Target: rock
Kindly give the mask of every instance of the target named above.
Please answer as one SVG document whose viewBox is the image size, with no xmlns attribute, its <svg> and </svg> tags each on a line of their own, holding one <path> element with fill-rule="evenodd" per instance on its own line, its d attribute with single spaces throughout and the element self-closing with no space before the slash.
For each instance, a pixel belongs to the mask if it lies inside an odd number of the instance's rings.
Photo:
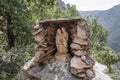
<svg viewBox="0 0 120 80">
<path fill-rule="evenodd" d="M 34 63 L 35 62 L 40 63 L 48 60 L 51 59 L 52 55 L 51 57 L 52 54 L 50 53 L 55 49 L 49 49 L 46 53 L 42 53 L 42 51 L 38 51 L 35 55 Z"/>
<path fill-rule="evenodd" d="M 86 76 L 85 73 L 79 73 L 78 75 L 77 73 L 77 77 L 78 77 L 82 78 Z"/>
<path fill-rule="evenodd" d="M 73 51 L 73 53 L 77 56 L 79 56 L 86 55 L 86 51 L 80 50 L 76 50 L 78 51 Z"/>
<path fill-rule="evenodd" d="M 72 74 L 77 75 L 77 69 L 76 69 L 72 67 L 71 66 L 71 70 L 70 70 Z M 79 71 L 82 72 L 82 71 L 83 70 Z"/>
<path fill-rule="evenodd" d="M 36 31 L 32 33 L 32 35 L 36 35 L 42 31 L 44 29 L 42 28 L 41 28 Z"/>
<path fill-rule="evenodd" d="M 77 37 L 81 38 L 82 39 L 87 39 L 86 31 L 82 29 L 78 26 L 77 27 Z"/>
<path fill-rule="evenodd" d="M 70 68 L 71 67 L 78 69 L 82 69 L 91 67 L 91 65 L 87 65 L 82 61 L 80 57 L 76 56 L 74 56 L 71 60 Z"/>
<path fill-rule="evenodd" d="M 29 69 L 33 67 L 38 65 L 39 64 L 35 63 L 34 62 L 35 57 L 34 57 L 26 63 L 22 68 L 21 70 L 27 71 Z"/>
<path fill-rule="evenodd" d="M 48 47 L 46 42 L 42 43 L 43 42 L 38 42 L 38 45 L 42 47 L 43 48 L 48 48 Z"/>
<path fill-rule="evenodd" d="M 82 55 L 81 58 L 81 60 L 85 61 L 86 60 L 86 56 Z"/>
<path fill-rule="evenodd" d="M 82 69 L 77 69 L 77 74 L 83 72 L 85 73 L 85 69 L 80 70 Z"/>
<path fill-rule="evenodd" d="M 80 50 L 84 48 L 80 48 L 82 47 L 78 44 L 72 43 L 70 46 L 72 50 Z"/>
<path fill-rule="evenodd" d="M 94 68 L 97 69 L 97 70 L 102 72 L 103 73 L 107 74 L 109 71 L 108 67 L 105 65 L 101 64 L 97 62 L 95 62 Z"/>
<path fill-rule="evenodd" d="M 90 80 L 88 77 L 84 77 L 83 80 Z"/>
<path fill-rule="evenodd" d="M 91 57 L 87 56 L 85 61 L 84 62 L 89 65 L 90 64 L 94 65 L 96 63 L 94 61 Z"/>
<path fill-rule="evenodd" d="M 80 45 L 89 45 L 89 42 L 86 40 L 81 39 L 76 37 L 76 38 L 73 39 L 73 42 Z"/>
<path fill-rule="evenodd" d="M 45 38 L 44 37 L 43 35 L 37 35 L 34 37 L 35 41 L 39 42 L 40 41 Z"/>
<path fill-rule="evenodd" d="M 71 67 L 71 70 L 70 70 L 73 75 L 78 75 L 76 74 L 83 73 L 84 72 L 85 74 L 85 69 L 78 69 Z"/>
<path fill-rule="evenodd" d="M 96 75 L 93 79 L 92 77 L 92 80 L 113 80 L 109 77 L 111 76 L 107 76 L 109 75 L 105 74 L 103 70 L 107 69 L 106 68 L 106 66 L 101 64 L 97 62 L 95 62 L 95 64 L 93 68 L 94 68 L 95 74 Z"/>
<path fill-rule="evenodd" d="M 38 30 L 40 27 L 39 23 L 38 25 L 37 23 L 33 28 L 33 30 Z"/>
<path fill-rule="evenodd" d="M 40 64 L 42 65 L 34 63 L 32 60 L 28 61 L 23 67 L 21 71 L 17 74 L 17 80 L 55 80 L 57 75 L 58 80 L 88 80 L 90 79 L 86 79 L 88 78 L 86 77 L 83 79 L 76 77 L 72 75 L 71 74 L 69 71 L 69 63 L 65 62 L 62 62 L 56 61 L 53 59 L 47 64 Z M 97 76 L 91 79 L 90 80 L 112 80 L 107 74 L 103 73 L 104 68 L 102 64 L 96 62 L 95 66 L 94 67 L 95 73 L 96 75 Z M 82 76 L 84 76 L 83 74 Z M 31 65 L 33 66 L 30 66 Z M 77 73 L 78 75 L 78 72 Z"/>
<path fill-rule="evenodd" d="M 86 70 L 86 74 L 89 78 L 93 78 L 95 75 L 92 70 L 88 69 Z"/>
</svg>

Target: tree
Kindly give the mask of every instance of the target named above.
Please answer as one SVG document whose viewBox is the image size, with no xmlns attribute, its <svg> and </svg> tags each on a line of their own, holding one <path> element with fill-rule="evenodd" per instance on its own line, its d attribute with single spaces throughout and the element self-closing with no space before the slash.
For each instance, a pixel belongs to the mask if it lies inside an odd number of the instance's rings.
<svg viewBox="0 0 120 80">
<path fill-rule="evenodd" d="M 76 6 L 75 5 L 71 5 L 73 6 L 69 7 L 67 12 L 70 18 L 71 16 L 72 18 L 75 17 L 80 17 L 79 13 L 76 9 Z"/>
<path fill-rule="evenodd" d="M 9 45 L 9 49 L 10 48 L 14 47 L 15 43 L 19 44 L 19 45 L 23 44 L 24 45 L 29 44 L 33 41 L 31 33 L 32 29 L 32 25 L 37 21 L 43 20 L 51 18 L 50 10 L 48 9 L 52 9 L 55 4 L 55 0 L 1 0 L 0 3 L 1 3 L 0 6 L 0 17 L 2 17 L 5 19 L 0 22 L 2 23 L 7 27 L 5 28 L 7 29 L 3 30 L 5 34 L 7 34 L 7 40 Z M 3 27 L 0 23 L 1 28 L 3 29 L 4 25 Z"/>
<path fill-rule="evenodd" d="M 106 65 L 110 68 L 111 64 L 113 64 L 117 62 L 118 61 L 118 57 L 112 49 L 106 46 L 107 42 L 108 38 L 107 40 L 108 34 L 108 30 L 100 23 L 99 23 L 97 18 L 93 18 L 93 19 L 88 18 L 88 23 L 90 26 L 92 30 L 92 47 L 93 51 L 92 49 L 94 57 L 98 62 L 99 62 Z"/>
<path fill-rule="evenodd" d="M 26 7 L 26 5 L 24 1 L 22 0 L 0 0 L 0 4 L 1 2 L 0 7 L 0 16 L 4 18 L 5 19 L 3 23 L 4 24 L 6 25 L 6 29 L 5 32 L 7 35 L 7 36 L 9 47 L 10 48 L 14 47 L 15 43 L 15 29 L 17 26 L 18 28 L 20 24 L 21 26 L 23 22 L 22 20 L 26 18 L 26 14 L 25 16 L 26 10 L 25 12 L 26 8 L 25 5 Z"/>
</svg>

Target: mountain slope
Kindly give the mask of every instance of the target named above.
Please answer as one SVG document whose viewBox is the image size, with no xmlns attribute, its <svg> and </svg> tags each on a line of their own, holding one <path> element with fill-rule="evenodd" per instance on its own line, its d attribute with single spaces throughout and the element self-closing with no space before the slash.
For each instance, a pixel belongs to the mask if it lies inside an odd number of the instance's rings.
<svg viewBox="0 0 120 80">
<path fill-rule="evenodd" d="M 80 11 L 80 15 L 83 17 L 92 16 L 97 16 L 98 17 L 100 22 L 107 28 L 109 29 L 110 33 L 109 32 L 109 36 L 108 40 L 109 38 L 108 44 L 110 47 L 116 51 L 120 51 L 120 5 L 117 5 L 112 8 L 107 10 L 101 11 Z"/>
</svg>

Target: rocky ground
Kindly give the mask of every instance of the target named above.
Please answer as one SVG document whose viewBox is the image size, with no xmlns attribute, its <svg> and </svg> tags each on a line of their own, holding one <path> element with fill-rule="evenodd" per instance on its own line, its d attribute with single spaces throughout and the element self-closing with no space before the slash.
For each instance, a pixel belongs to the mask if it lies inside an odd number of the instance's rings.
<svg viewBox="0 0 120 80">
<path fill-rule="evenodd" d="M 33 60 L 32 58 L 31 60 L 26 63 L 18 74 L 17 76 L 17 80 L 89 80 L 87 79 L 82 79 L 78 78 L 70 73 L 69 68 L 69 62 L 65 62 L 57 61 L 53 59 L 49 60 L 51 61 L 46 61 L 45 63 L 37 64 L 38 63 L 33 63 L 32 59 Z M 94 68 L 96 76 L 97 77 L 95 77 L 92 79 L 90 80 L 112 80 L 106 73 L 108 72 L 108 68 L 105 66 L 101 64 L 96 62 Z"/>
</svg>

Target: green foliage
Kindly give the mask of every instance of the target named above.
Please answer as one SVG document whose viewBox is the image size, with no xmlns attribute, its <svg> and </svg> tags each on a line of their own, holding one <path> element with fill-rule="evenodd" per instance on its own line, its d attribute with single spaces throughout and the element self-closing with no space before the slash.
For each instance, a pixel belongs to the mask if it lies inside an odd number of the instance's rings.
<svg viewBox="0 0 120 80">
<path fill-rule="evenodd" d="M 32 39 L 30 32 L 31 34 L 31 27 L 30 27 L 33 23 L 35 21 L 30 21 L 32 20 L 30 15 L 31 15 L 28 9 L 27 2 L 26 4 L 25 0 L 0 0 L 0 15 L 3 19 L 0 20 L 0 24 L 1 23 L 4 25 L 0 25 L 1 27 L 1 28 L 5 34 L 10 34 L 12 31 L 13 33 L 14 38 L 15 36 L 15 42 L 16 40 L 18 44 L 26 43 L 26 42 L 28 43 L 33 40 Z M 8 39 L 8 35 L 6 37 L 7 41 Z M 8 25 L 8 18 L 10 22 L 9 23 Z M 9 31 L 10 33 L 8 33 L 8 29 Z M 29 36 L 29 37 L 26 36 L 30 35 Z M 7 28 L 4 28 L 5 27 Z"/>
<path fill-rule="evenodd" d="M 0 61 L 0 80 L 15 80 L 15 77 L 18 72 L 19 72 L 22 65 L 26 63 L 25 62 L 29 60 L 33 57 L 35 52 L 33 47 L 34 45 L 34 43 L 31 44 L 23 47 L 19 46 L 18 46 L 14 48 L 13 48 L 10 50 L 6 52 L 7 51 L 2 50 L 2 52 L 0 52 L 0 55 L 3 55 L 5 57 L 7 58 L 3 58 L 3 61 Z"/>
<path fill-rule="evenodd" d="M 118 56 L 114 53 L 116 52 L 112 51 L 113 50 L 105 46 L 104 47 L 103 45 L 102 50 L 98 51 L 100 52 L 94 50 L 93 52 L 94 56 L 98 62 L 99 61 L 101 63 L 107 65 L 110 69 L 111 64 L 113 64 L 117 62 L 118 60 Z"/>
<path fill-rule="evenodd" d="M 67 15 L 70 17 L 80 17 L 79 13 L 80 12 L 76 11 L 76 7 L 77 6 L 73 5 L 72 6 L 68 8 Z"/>
<path fill-rule="evenodd" d="M 119 62 L 120 60 L 120 52 L 117 53 L 118 59 Z"/>
<path fill-rule="evenodd" d="M 92 46 L 94 58 L 99 62 L 106 65 L 110 68 L 111 64 L 113 64 L 117 62 L 118 61 L 118 57 L 112 49 L 106 46 L 108 34 L 108 30 L 101 24 L 98 22 L 97 18 L 91 19 L 88 18 L 88 23 L 90 26 L 92 30 Z"/>
<path fill-rule="evenodd" d="M 107 41 L 108 34 L 108 30 L 100 23 L 98 22 L 97 18 L 92 18 L 94 19 L 88 20 L 88 22 L 92 30 L 93 31 L 92 36 L 93 45 L 97 43 L 94 42 L 100 42 L 98 43 L 102 46 L 106 45 Z"/>
</svg>

